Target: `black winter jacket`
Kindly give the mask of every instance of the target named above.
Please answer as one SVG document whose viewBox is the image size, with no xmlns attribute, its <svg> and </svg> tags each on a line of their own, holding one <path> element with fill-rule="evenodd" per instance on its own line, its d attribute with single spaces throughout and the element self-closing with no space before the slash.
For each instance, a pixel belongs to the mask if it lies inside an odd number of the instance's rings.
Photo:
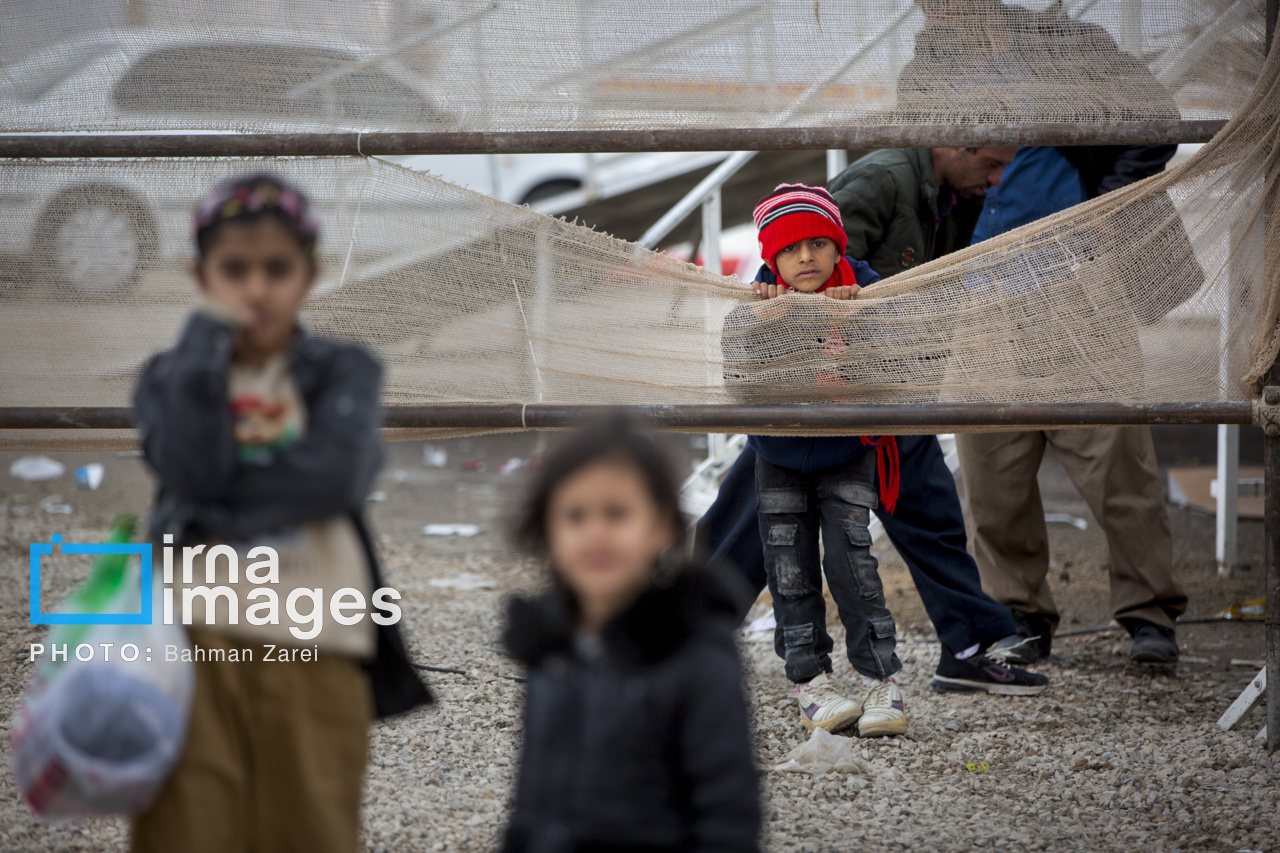
<svg viewBox="0 0 1280 853">
<path fill-rule="evenodd" d="M 606 624 L 598 653 L 583 652 L 575 640 L 575 621 L 563 592 L 511 602 L 504 641 L 511 654 L 528 666 L 525 733 L 514 808 L 503 849 L 536 853 L 585 853 L 601 851 L 757 851 L 761 816 L 757 776 L 742 685 L 742 669 L 732 635 L 744 606 L 740 579 L 711 570 L 693 567 L 680 573 L 669 585 L 650 587 L 629 609 Z"/>
<path fill-rule="evenodd" d="M 383 458 L 377 432 L 383 418 L 379 399 L 381 368 L 375 358 L 361 347 L 319 339 L 299 328 L 289 359 L 289 370 L 307 409 L 307 430 L 299 442 L 279 450 L 268 465 L 246 464 L 237 459 L 228 395 L 228 376 L 235 336 L 232 326 L 199 311 L 190 317 L 173 349 L 151 358 L 135 390 L 134 405 L 145 457 L 157 475 L 159 487 L 149 525 L 153 542 L 173 533 L 175 545 L 206 537 L 237 542 L 339 514 L 350 515 L 364 547 L 375 590 L 384 585 L 370 535 L 363 519 L 363 503 Z M 411 666 L 397 625 L 377 626 L 376 658 L 367 665 L 378 717 L 401 713 L 433 700 Z"/>
<path fill-rule="evenodd" d="M 1077 169 L 1090 199 L 1162 172 L 1169 161 L 1176 153 L 1177 145 L 1116 146 L 1059 146 L 1058 151 Z"/>
</svg>

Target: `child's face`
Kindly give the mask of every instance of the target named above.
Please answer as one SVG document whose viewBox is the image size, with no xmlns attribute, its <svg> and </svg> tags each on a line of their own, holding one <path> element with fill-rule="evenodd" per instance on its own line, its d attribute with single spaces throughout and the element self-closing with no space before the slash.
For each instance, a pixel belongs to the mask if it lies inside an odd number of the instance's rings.
<svg viewBox="0 0 1280 853">
<path fill-rule="evenodd" d="M 803 240 L 782 249 L 774 259 L 779 277 L 793 289 L 806 293 L 816 291 L 831 277 L 839 260 L 839 251 L 834 241 L 825 237 L 817 237 Z"/>
<path fill-rule="evenodd" d="M 201 290 L 211 299 L 230 309 L 242 324 L 238 346 L 257 354 L 271 354 L 284 351 L 291 345 L 293 332 L 301 306 L 315 279 L 316 267 L 295 236 L 284 224 L 272 217 L 244 222 L 230 222 L 220 226 L 204 256 L 196 265 L 196 274 Z"/>
<path fill-rule="evenodd" d="M 603 460 L 576 471 L 555 488 L 549 500 L 546 524 L 553 568 L 580 601 L 584 611 L 616 613 L 623 608 L 649 584 L 657 559 L 674 541 L 674 519 L 664 515 L 651 496 L 640 474 L 631 465 Z"/>
</svg>

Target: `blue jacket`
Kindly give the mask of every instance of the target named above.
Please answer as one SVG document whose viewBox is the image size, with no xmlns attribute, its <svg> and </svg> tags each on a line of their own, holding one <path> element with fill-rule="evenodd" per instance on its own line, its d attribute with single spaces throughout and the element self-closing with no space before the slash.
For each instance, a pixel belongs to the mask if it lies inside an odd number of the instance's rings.
<svg viewBox="0 0 1280 853">
<path fill-rule="evenodd" d="M 1160 172 L 1176 151 L 1175 145 L 1151 146 L 1111 146 L 1023 147 L 1005 170 L 1001 184 L 987 191 L 985 204 L 972 240 L 975 244 Z"/>
<path fill-rule="evenodd" d="M 863 444 L 859 436 L 828 437 L 824 436 L 749 436 L 748 444 L 763 458 L 777 466 L 808 473 L 847 463 L 873 448 Z M 848 257 L 858 285 L 864 287 L 879 281 L 880 277 L 866 262 Z M 765 264 L 756 279 L 769 284 L 776 283 L 776 277 Z M 742 308 L 729 316 L 734 317 Z"/>
<path fill-rule="evenodd" d="M 977 243 L 1035 221 L 1088 200 L 1089 196 L 1079 172 L 1056 147 L 1022 147 L 1004 172 L 1001 184 L 988 190 L 985 203 L 972 242 Z"/>
</svg>

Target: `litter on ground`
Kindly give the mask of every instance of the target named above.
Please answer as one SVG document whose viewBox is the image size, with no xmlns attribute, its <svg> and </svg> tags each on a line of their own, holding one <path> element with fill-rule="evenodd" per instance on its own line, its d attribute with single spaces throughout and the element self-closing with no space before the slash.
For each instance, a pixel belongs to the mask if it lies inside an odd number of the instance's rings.
<svg viewBox="0 0 1280 853">
<path fill-rule="evenodd" d="M 75 474 L 75 479 L 78 487 L 96 490 L 104 479 L 105 470 L 103 465 L 99 463 L 90 463 L 77 468 Z"/>
<path fill-rule="evenodd" d="M 428 586 L 439 588 L 446 588 L 464 590 L 494 589 L 498 586 L 494 580 L 477 574 L 464 572 L 460 574 L 444 578 L 432 578 L 427 581 Z"/>
<path fill-rule="evenodd" d="M 855 754 L 856 739 L 832 734 L 824 729 L 815 728 L 809 739 L 785 755 L 783 762 L 773 767 L 775 771 L 808 773 L 817 775 L 831 771 L 872 776 L 878 774 L 879 768 Z"/>
<path fill-rule="evenodd" d="M 449 536 L 472 537 L 477 535 L 482 531 L 478 525 L 470 524 L 427 524 L 423 530 L 424 534 L 430 536 Z"/>
<path fill-rule="evenodd" d="M 26 481 L 40 481 L 60 478 L 65 471 L 65 466 L 56 460 L 42 456 L 30 456 L 20 458 L 12 463 L 9 470 L 10 474 Z"/>
<path fill-rule="evenodd" d="M 1246 601 L 1238 601 L 1217 613 L 1215 618 L 1222 620 L 1237 620 L 1254 621 L 1263 619 L 1265 615 L 1265 599 L 1260 598 Z"/>
<path fill-rule="evenodd" d="M 40 504 L 41 509 L 50 514 L 61 515 L 68 515 L 73 512 L 73 508 L 68 504 L 64 503 L 61 495 L 51 495 L 43 500 Z"/>
</svg>

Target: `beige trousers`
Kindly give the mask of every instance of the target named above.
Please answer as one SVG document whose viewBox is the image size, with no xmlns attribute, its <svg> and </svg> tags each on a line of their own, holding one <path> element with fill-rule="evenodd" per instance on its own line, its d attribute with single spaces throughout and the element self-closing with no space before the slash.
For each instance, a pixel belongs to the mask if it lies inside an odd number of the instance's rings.
<svg viewBox="0 0 1280 853">
<path fill-rule="evenodd" d="M 1047 531 L 1037 475 L 1046 447 L 1051 447 L 1105 533 L 1110 551 L 1111 608 L 1116 620 L 1140 619 L 1171 628 L 1188 603 L 1184 589 L 1173 575 L 1171 532 L 1149 427 L 1143 426 L 956 435 L 972 526 L 972 546 L 984 588 L 991 596 L 1012 609 L 1046 616 L 1056 628 L 1060 618 L 1047 582 L 1049 555 Z"/>
<path fill-rule="evenodd" d="M 194 644 L 203 649 L 251 651 L 254 661 L 198 661 L 188 740 L 177 767 L 151 809 L 134 822 L 131 851 L 142 853 L 350 853 L 358 848 L 360 798 L 374 706 L 367 676 L 355 659 L 322 653 L 317 660 L 279 662 L 264 660 L 268 648 L 203 631 L 190 631 Z"/>
</svg>

